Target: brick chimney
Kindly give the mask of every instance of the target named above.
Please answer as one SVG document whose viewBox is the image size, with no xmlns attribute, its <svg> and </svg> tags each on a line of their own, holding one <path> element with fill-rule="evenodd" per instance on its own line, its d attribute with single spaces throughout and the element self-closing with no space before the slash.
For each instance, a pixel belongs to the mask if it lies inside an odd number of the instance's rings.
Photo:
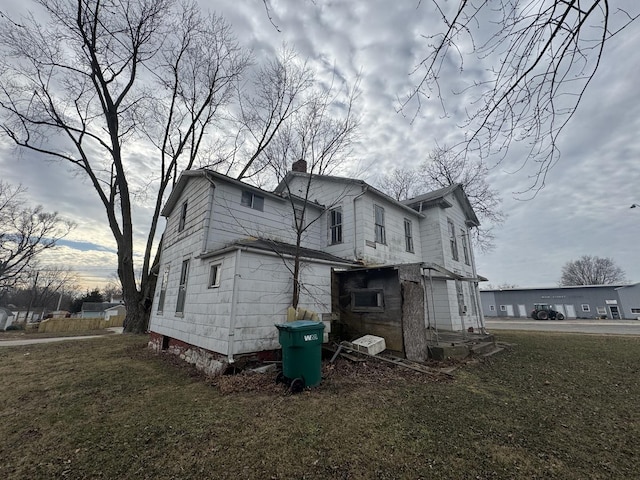
<svg viewBox="0 0 640 480">
<path fill-rule="evenodd" d="M 300 159 L 292 164 L 292 170 L 293 172 L 297 172 L 306 173 L 307 171 L 307 163 L 304 159 Z"/>
</svg>

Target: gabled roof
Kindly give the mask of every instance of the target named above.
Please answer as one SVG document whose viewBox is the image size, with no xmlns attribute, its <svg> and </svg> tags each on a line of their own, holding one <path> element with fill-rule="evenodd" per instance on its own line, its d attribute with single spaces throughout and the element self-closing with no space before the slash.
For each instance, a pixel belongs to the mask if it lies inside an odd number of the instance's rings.
<svg viewBox="0 0 640 480">
<path fill-rule="evenodd" d="M 318 179 L 332 182 L 350 184 L 359 186 L 364 190 L 368 191 L 403 209 L 416 215 L 422 217 L 423 215 L 419 212 L 409 207 L 390 196 L 370 185 L 363 180 L 346 177 L 312 174 L 300 172 L 289 171 L 282 181 L 278 185 L 274 191 L 278 193 L 285 192 L 287 191 L 286 185 L 295 177 L 308 178 L 311 174 L 313 179 Z"/>
<path fill-rule="evenodd" d="M 480 222 L 464 190 L 463 185 L 458 183 L 447 186 L 401 202 L 406 205 L 421 211 L 424 207 L 439 206 L 443 208 L 448 208 L 453 206 L 447 197 L 451 195 L 457 199 L 461 206 L 467 218 L 467 222 L 468 226 L 479 226 Z"/>
<path fill-rule="evenodd" d="M 262 238 L 248 238 L 238 240 L 223 248 L 203 253 L 199 258 L 206 258 L 219 255 L 233 250 L 242 249 L 252 249 L 271 253 L 280 256 L 291 257 L 295 256 L 296 250 L 296 246 L 288 243 Z M 317 250 L 301 247 L 299 253 L 301 258 L 314 259 L 336 264 L 345 265 L 359 265 L 359 263 L 339 257 Z"/>
<path fill-rule="evenodd" d="M 192 178 L 205 178 L 215 186 L 217 182 L 224 182 L 238 187 L 244 190 L 249 190 L 257 193 L 263 196 L 275 199 L 281 202 L 287 201 L 290 198 L 299 203 L 305 203 L 303 198 L 293 195 L 285 195 L 278 192 L 274 193 L 249 184 L 220 173 L 207 169 L 195 169 L 183 171 L 167 200 L 161 212 L 161 216 L 168 217 L 175 207 L 185 187 Z M 323 209 L 324 207 L 316 202 L 308 201 L 308 205 Z"/>
</svg>

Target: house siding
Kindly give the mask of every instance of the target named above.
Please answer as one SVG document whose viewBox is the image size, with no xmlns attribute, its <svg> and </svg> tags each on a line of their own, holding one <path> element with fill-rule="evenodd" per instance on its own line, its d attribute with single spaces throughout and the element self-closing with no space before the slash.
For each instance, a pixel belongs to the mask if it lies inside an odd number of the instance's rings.
<svg viewBox="0 0 640 480">
<path fill-rule="evenodd" d="M 264 194 L 264 206 L 263 211 L 241 205 L 242 188 L 236 185 L 219 182 L 215 189 L 213 204 L 213 211 L 209 225 L 209 231 L 207 237 L 206 250 L 211 251 L 222 248 L 240 239 L 252 238 L 264 238 L 287 243 L 296 243 L 296 230 L 294 226 L 294 213 L 290 202 L 286 199 L 277 199 Z M 321 241 L 321 234 L 322 222 L 314 221 L 322 215 L 322 210 L 311 204 L 307 204 L 305 216 L 309 225 L 302 235 L 301 240 L 301 246 L 313 249 L 320 249 L 323 245 Z"/>
</svg>

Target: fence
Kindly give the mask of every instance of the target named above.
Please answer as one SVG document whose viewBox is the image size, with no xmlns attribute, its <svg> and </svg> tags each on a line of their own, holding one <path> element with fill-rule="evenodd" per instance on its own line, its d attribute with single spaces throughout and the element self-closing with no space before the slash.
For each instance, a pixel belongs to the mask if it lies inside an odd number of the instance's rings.
<svg viewBox="0 0 640 480">
<path fill-rule="evenodd" d="M 52 333 L 78 331 L 85 331 L 103 329 L 114 327 L 122 327 L 125 315 L 113 316 L 107 320 L 99 318 L 52 318 L 40 322 L 38 329 L 38 333 Z"/>
</svg>

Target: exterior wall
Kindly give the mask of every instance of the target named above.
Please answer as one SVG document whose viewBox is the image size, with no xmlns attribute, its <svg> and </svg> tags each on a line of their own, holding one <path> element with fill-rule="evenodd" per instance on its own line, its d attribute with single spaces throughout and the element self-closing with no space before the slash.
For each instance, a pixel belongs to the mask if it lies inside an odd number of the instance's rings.
<svg viewBox="0 0 640 480">
<path fill-rule="evenodd" d="M 387 265 L 392 264 L 415 263 L 420 261 L 422 257 L 422 244 L 419 237 L 420 233 L 419 216 L 389 202 L 380 196 L 367 192 L 356 204 L 357 227 L 362 233 L 356 246 L 356 254 L 358 259 L 363 261 L 367 265 Z M 376 243 L 375 238 L 375 216 L 374 205 L 384 208 L 384 222 L 386 243 Z M 407 252 L 406 248 L 404 224 L 405 219 L 412 221 L 412 230 L 414 248 L 414 252 Z"/>
<path fill-rule="evenodd" d="M 469 230 L 465 223 L 466 219 L 463 210 L 453 196 L 451 196 L 452 207 L 445 209 L 438 207 L 432 207 L 437 213 L 437 223 L 431 227 L 441 236 L 439 242 L 434 242 L 441 246 L 440 258 L 436 262 L 449 270 L 461 275 L 471 277 L 475 276 L 473 264 L 474 260 L 471 251 L 471 246 L 469 242 Z M 450 246 L 448 222 L 450 218 L 454 225 L 458 249 L 458 260 L 454 260 Z M 469 264 L 465 264 L 463 241 L 467 242 L 469 258 Z M 434 261 L 426 259 L 424 261 Z M 462 231 L 465 232 L 463 236 Z"/>
<path fill-rule="evenodd" d="M 177 202 L 175 207 L 167 219 L 163 240 L 163 250 L 170 250 L 174 248 L 178 248 L 184 250 L 184 243 L 187 242 L 194 247 L 189 251 L 199 252 L 203 246 L 205 220 L 208 216 L 210 201 L 212 193 L 212 186 L 206 179 L 198 177 L 194 177 L 187 184 Z M 180 218 L 183 204 L 187 200 L 187 213 L 183 230 L 179 231 Z"/>
<path fill-rule="evenodd" d="M 429 288 L 429 280 L 426 276 L 428 301 L 429 307 L 429 320 L 432 328 L 454 331 L 468 330 L 470 326 L 476 329 L 481 329 L 482 325 L 480 310 L 477 304 L 479 300 L 478 295 L 471 292 L 477 289 L 474 282 L 464 281 L 460 281 L 463 297 L 463 302 L 467 309 L 466 312 L 461 313 L 455 281 L 438 278 L 433 278 L 431 281 L 433 287 Z"/>
<path fill-rule="evenodd" d="M 185 244 L 185 250 L 175 248 L 163 251 L 160 278 L 165 267 L 169 265 L 169 274 L 163 313 L 157 313 L 161 287 L 157 289 L 153 304 L 150 325 L 150 331 L 223 355 L 233 355 L 280 348 L 275 324 L 285 322 L 287 309 L 291 304 L 292 291 L 291 264 L 287 265 L 278 256 L 244 251 L 233 251 L 221 256 L 202 259 L 198 259 L 188 253 L 189 244 Z M 299 307 L 315 311 L 321 316 L 331 312 L 331 266 L 319 263 L 302 262 L 300 279 L 305 288 L 301 293 Z M 191 259 L 183 314 L 175 314 L 182 262 L 186 257 Z M 209 272 L 213 264 L 221 264 L 219 287 L 208 288 Z M 237 295 L 235 309 L 233 303 L 235 279 Z"/>
<path fill-rule="evenodd" d="M 509 307 L 513 308 L 514 317 L 521 317 L 517 305 L 525 305 L 526 316 L 529 316 L 536 303 L 552 304 L 555 308 L 562 305 L 563 313 L 567 313 L 567 306 L 573 306 L 577 318 L 593 319 L 605 316 L 612 319 L 611 306 L 618 306 L 621 318 L 627 318 L 632 319 L 638 316 L 631 313 L 631 303 L 635 302 L 640 307 L 640 289 L 637 285 L 621 288 L 614 286 L 604 286 L 528 289 L 513 289 L 481 291 L 482 308 L 485 316 L 508 316 L 506 311 Z M 598 307 L 605 310 L 603 314 L 598 314 Z M 586 305 L 587 312 L 583 310 L 582 305 Z M 495 306 L 495 310 L 490 309 L 491 305 Z"/>
<path fill-rule="evenodd" d="M 325 233 L 320 232 L 321 244 L 318 249 L 346 259 L 362 260 L 366 265 L 376 265 L 414 263 L 421 261 L 423 244 L 421 240 L 420 217 L 418 213 L 401 207 L 382 196 L 355 183 L 316 178 L 311 186 L 309 197 L 324 205 L 327 209 L 322 227 Z M 336 207 L 342 208 L 343 224 L 343 243 L 335 245 L 330 245 L 328 214 L 330 209 Z M 375 243 L 375 227 L 374 204 L 384 208 L 386 244 Z M 404 225 L 404 218 L 412 221 L 414 252 L 406 252 Z M 294 192 L 306 185 L 306 177 L 293 176 L 288 187 Z"/>
<path fill-rule="evenodd" d="M 234 323 L 234 339 L 233 352 L 236 354 L 275 349 L 279 349 L 278 334 L 275 324 L 287 322 L 287 309 L 291 304 L 293 291 L 292 278 L 293 261 L 288 261 L 287 265 L 277 256 L 260 254 L 251 252 L 242 252 L 240 259 L 237 313 Z M 308 262 L 301 262 L 300 282 L 304 287 L 301 293 L 298 307 L 316 312 L 320 318 L 331 312 L 331 265 Z"/>
<path fill-rule="evenodd" d="M 640 319 L 640 284 L 636 284 L 620 288 L 616 290 L 618 294 L 619 302 L 621 310 L 621 314 L 623 318 L 632 319 Z"/>
<path fill-rule="evenodd" d="M 294 223 L 293 209 L 289 200 L 274 198 L 268 195 L 264 195 L 264 207 L 262 211 L 241 205 L 241 198 L 243 189 L 235 185 L 219 182 L 214 192 L 213 212 L 209 227 L 206 249 L 210 251 L 222 248 L 236 240 L 251 237 L 257 237 L 295 244 L 296 234 Z M 305 217 L 310 226 L 303 232 L 301 245 L 306 248 L 319 249 L 323 246 L 321 231 L 323 222 L 314 220 L 323 215 L 322 210 L 308 203 L 306 207 Z"/>
</svg>

